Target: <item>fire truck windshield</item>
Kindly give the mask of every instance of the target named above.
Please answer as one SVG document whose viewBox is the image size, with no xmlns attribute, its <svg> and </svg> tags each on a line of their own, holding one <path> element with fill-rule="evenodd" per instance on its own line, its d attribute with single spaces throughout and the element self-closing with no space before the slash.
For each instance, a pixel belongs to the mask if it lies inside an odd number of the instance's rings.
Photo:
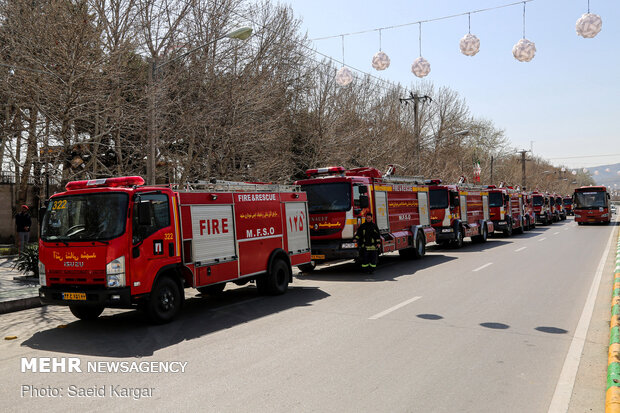
<svg viewBox="0 0 620 413">
<path fill-rule="evenodd" d="M 533 206 L 542 206 L 543 204 L 543 197 L 541 196 L 534 196 L 533 199 Z"/>
<path fill-rule="evenodd" d="M 351 184 L 348 182 L 336 182 L 334 183 L 326 183 L 302 185 L 301 189 L 307 193 L 308 203 L 308 208 L 310 213 L 327 212 L 338 212 L 347 211 L 352 207 L 351 198 Z"/>
<path fill-rule="evenodd" d="M 600 207 L 607 207 L 607 201 L 606 192 L 600 191 L 595 192 L 576 192 L 576 203 L 575 208 L 580 209 L 596 209 Z"/>
<path fill-rule="evenodd" d="M 448 191 L 445 189 L 435 189 L 429 190 L 429 194 L 430 208 L 433 209 L 444 209 L 449 207 L 448 199 Z"/>
<path fill-rule="evenodd" d="M 124 234 L 127 214 L 128 195 L 123 193 L 109 193 L 96 193 L 56 197 L 50 200 L 42 222 L 41 237 L 43 241 L 54 242 L 110 240 Z"/>
<path fill-rule="evenodd" d="M 503 197 L 501 192 L 490 192 L 489 195 L 489 207 L 499 207 L 503 206 Z"/>
<path fill-rule="evenodd" d="M 570 199 L 564 199 L 563 202 L 564 205 L 570 205 L 572 204 L 572 200 Z"/>
</svg>

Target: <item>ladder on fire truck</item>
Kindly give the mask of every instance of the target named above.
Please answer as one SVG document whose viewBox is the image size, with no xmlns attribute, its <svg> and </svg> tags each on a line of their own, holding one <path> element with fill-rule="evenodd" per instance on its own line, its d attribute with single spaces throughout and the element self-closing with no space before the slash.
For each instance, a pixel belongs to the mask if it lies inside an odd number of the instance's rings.
<svg viewBox="0 0 620 413">
<path fill-rule="evenodd" d="M 301 190 L 300 185 L 271 184 L 263 183 L 253 183 L 218 180 L 213 180 L 211 181 L 199 181 L 185 184 L 183 189 L 190 191 L 225 192 L 300 192 Z"/>
</svg>

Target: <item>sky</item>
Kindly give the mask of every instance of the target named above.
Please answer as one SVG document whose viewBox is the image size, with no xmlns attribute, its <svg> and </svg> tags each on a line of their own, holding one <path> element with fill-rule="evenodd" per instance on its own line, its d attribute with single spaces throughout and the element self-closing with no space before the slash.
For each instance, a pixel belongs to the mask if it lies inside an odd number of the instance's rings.
<svg viewBox="0 0 620 413">
<path fill-rule="evenodd" d="M 425 78 L 437 87 L 448 86 L 465 99 L 474 117 L 491 120 L 497 128 L 503 129 L 512 146 L 518 149 L 533 149 L 533 154 L 546 159 L 556 165 L 579 168 L 620 162 L 620 135 L 618 123 L 620 116 L 620 2 L 616 0 L 590 0 L 590 12 L 601 16 L 603 23 L 601 32 L 590 40 L 576 35 L 575 23 L 588 8 L 588 0 L 534 0 L 526 4 L 525 37 L 536 44 L 537 54 L 531 62 L 519 62 L 512 56 L 512 48 L 523 36 L 523 4 L 471 14 L 471 32 L 481 40 L 480 52 L 472 57 L 460 54 L 459 41 L 468 31 L 468 17 L 464 16 L 422 24 L 422 56 L 431 63 L 431 73 Z M 282 4 L 290 4 L 296 17 L 302 20 L 301 28 L 312 39 L 398 25 L 510 4 L 511 0 L 382 0 L 283 0 Z M 419 55 L 419 31 L 418 24 L 382 31 L 382 50 L 390 56 L 391 64 L 387 70 L 379 72 L 371 67 L 372 56 L 379 50 L 379 35 L 377 31 L 358 35 L 345 36 L 345 64 L 414 90 L 419 81 L 410 71 L 411 65 Z M 338 38 L 311 41 L 315 50 L 342 61 L 342 39 Z"/>
</svg>

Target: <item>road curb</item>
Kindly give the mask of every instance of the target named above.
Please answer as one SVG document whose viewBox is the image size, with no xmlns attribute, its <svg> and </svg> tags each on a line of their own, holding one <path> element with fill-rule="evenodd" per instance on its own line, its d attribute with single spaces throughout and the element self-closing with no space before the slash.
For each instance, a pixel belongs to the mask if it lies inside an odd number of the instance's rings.
<svg viewBox="0 0 620 413">
<path fill-rule="evenodd" d="M 619 234 L 617 246 L 615 263 L 612 300 L 611 307 L 610 338 L 608 356 L 607 385 L 606 398 L 606 413 L 620 413 L 620 236 Z"/>
<path fill-rule="evenodd" d="M 2 314 L 24 310 L 43 306 L 42 305 L 39 296 L 35 297 L 31 297 L 14 300 L 2 302 L 0 302 L 0 314 Z"/>
</svg>

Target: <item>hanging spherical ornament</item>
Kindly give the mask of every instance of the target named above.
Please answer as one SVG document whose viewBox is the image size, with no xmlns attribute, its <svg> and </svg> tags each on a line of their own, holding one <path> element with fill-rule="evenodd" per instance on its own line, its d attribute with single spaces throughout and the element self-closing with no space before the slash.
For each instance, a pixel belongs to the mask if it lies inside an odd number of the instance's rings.
<svg viewBox="0 0 620 413">
<path fill-rule="evenodd" d="M 351 71 L 346 67 L 341 67 L 343 68 L 339 69 L 336 75 L 336 82 L 341 86 L 346 86 L 352 82 L 353 80 L 353 75 Z"/>
<path fill-rule="evenodd" d="M 430 67 L 430 63 L 422 57 L 418 57 L 413 63 L 411 67 L 411 70 L 414 75 L 420 78 L 422 78 L 426 76 L 430 73 L 431 69 Z"/>
<path fill-rule="evenodd" d="M 578 35 L 587 38 L 592 38 L 596 36 L 601 30 L 602 26 L 602 20 L 600 16 L 595 14 L 587 13 L 579 18 L 576 23 L 576 31 Z"/>
<path fill-rule="evenodd" d="M 461 53 L 468 56 L 472 56 L 476 55 L 479 51 L 480 47 L 480 40 L 474 35 L 470 34 L 466 34 L 460 41 L 460 47 Z"/>
<path fill-rule="evenodd" d="M 598 176 L 599 175 L 599 171 L 597 170 L 596 170 L 593 172 L 595 173 L 593 174 Z"/>
<path fill-rule="evenodd" d="M 610 168 L 606 168 L 605 171 L 606 172 L 608 173 L 612 171 L 611 170 Z"/>
<path fill-rule="evenodd" d="M 529 62 L 534 58 L 536 51 L 535 43 L 530 41 L 526 39 L 522 39 L 517 43 L 515 44 L 512 51 L 514 58 L 522 62 Z"/>
<path fill-rule="evenodd" d="M 588 173 L 588 169 L 586 168 L 584 168 L 582 169 L 583 173 Z"/>
<path fill-rule="evenodd" d="M 577 175 L 577 171 L 575 170 L 574 169 L 571 173 L 573 174 L 571 175 Z"/>
<path fill-rule="evenodd" d="M 384 70 L 388 68 L 390 65 L 390 59 L 388 55 L 384 52 L 383 51 L 379 51 L 373 56 L 372 61 L 372 67 L 378 71 Z"/>
</svg>

